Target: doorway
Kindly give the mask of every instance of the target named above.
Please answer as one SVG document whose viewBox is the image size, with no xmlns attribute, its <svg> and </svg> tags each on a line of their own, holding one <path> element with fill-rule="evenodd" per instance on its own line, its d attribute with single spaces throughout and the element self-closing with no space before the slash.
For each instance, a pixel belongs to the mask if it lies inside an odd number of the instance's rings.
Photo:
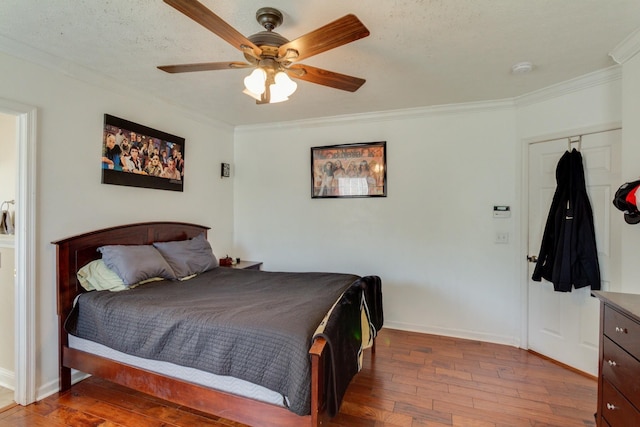
<svg viewBox="0 0 640 427">
<path fill-rule="evenodd" d="M 35 313 L 35 269 L 36 180 L 36 147 L 37 111 L 35 107 L 0 98 L 0 112 L 16 117 L 16 140 L 17 166 L 15 209 L 15 242 L 14 321 L 14 351 L 15 379 L 14 402 L 23 405 L 28 405 L 36 400 L 35 380 L 36 376 Z"/>
<path fill-rule="evenodd" d="M 588 195 L 592 206 L 601 277 L 602 290 L 611 290 L 612 284 L 619 283 L 620 241 L 620 218 L 611 214 L 613 196 L 620 183 L 621 143 L 621 129 L 610 130 L 605 129 L 583 133 L 581 138 L 566 137 L 533 142 L 528 145 L 528 253 L 530 257 L 538 255 L 545 225 L 556 186 L 556 166 L 562 154 L 568 150 L 577 149 L 582 153 Z M 594 376 L 598 374 L 599 326 L 599 301 L 592 297 L 590 287 L 575 289 L 570 292 L 555 292 L 552 283 L 546 281 L 534 282 L 531 278 L 536 262 L 529 262 L 527 292 L 527 338 L 529 349 Z"/>
<path fill-rule="evenodd" d="M 14 404 L 15 374 L 14 351 L 14 288 L 15 244 L 13 230 L 7 229 L 0 224 L 0 233 L 9 233 L 0 235 L 0 411 L 4 408 Z M 16 116 L 0 113 L 0 166 L 0 212 L 6 212 L 11 224 L 13 218 L 17 170 Z"/>
</svg>

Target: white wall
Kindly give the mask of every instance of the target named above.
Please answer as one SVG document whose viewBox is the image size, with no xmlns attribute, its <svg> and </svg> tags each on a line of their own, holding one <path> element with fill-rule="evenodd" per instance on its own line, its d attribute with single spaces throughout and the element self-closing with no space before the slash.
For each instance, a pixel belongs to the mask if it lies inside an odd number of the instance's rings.
<svg viewBox="0 0 640 427">
<path fill-rule="evenodd" d="M 55 248 L 50 242 L 64 237 L 99 228 L 126 223 L 154 220 L 176 220 L 203 224 L 213 227 L 210 240 L 216 253 L 228 252 L 233 240 L 233 181 L 219 179 L 219 163 L 233 158 L 233 130 L 200 118 L 191 118 L 190 114 L 138 92 L 75 70 L 76 79 L 0 53 L 0 67 L 3 71 L 0 81 L 0 98 L 38 107 L 37 176 L 37 290 L 37 382 L 39 396 L 57 390 L 57 330 L 55 280 Z M 176 192 L 101 184 L 100 164 L 103 118 L 105 112 L 185 138 L 185 192 Z"/>
<path fill-rule="evenodd" d="M 622 96 L 623 115 L 622 154 L 622 178 L 626 182 L 640 179 L 640 54 L 636 54 L 623 63 Z M 640 293 L 640 225 L 632 225 L 624 224 L 622 239 L 622 268 L 623 292 L 634 293 Z M 636 33 L 634 40 L 637 53 L 640 39 L 640 33 Z"/>
<path fill-rule="evenodd" d="M 533 140 L 550 136 L 556 136 L 604 124 L 615 123 L 620 123 L 622 116 L 621 91 L 621 75 L 619 67 L 612 68 L 581 77 L 564 83 L 523 97 L 517 100 L 517 125 L 520 140 Z"/>
<path fill-rule="evenodd" d="M 265 270 L 325 270 L 380 275 L 383 281 L 386 325 L 398 328 L 469 337 L 517 345 L 519 338 L 518 236 L 516 226 L 519 214 L 516 191 L 518 183 L 518 141 L 516 137 L 514 110 L 511 103 L 488 103 L 468 106 L 411 111 L 401 114 L 373 116 L 345 121 L 304 122 L 297 124 L 237 129 L 235 139 L 235 234 L 238 255 L 246 259 L 263 260 Z M 310 199 L 310 147 L 315 146 L 387 140 L 388 197 L 357 199 Z M 511 205 L 514 215 L 509 219 L 493 219 L 493 205 Z M 509 244 L 494 244 L 497 231 L 510 233 Z"/>
</svg>

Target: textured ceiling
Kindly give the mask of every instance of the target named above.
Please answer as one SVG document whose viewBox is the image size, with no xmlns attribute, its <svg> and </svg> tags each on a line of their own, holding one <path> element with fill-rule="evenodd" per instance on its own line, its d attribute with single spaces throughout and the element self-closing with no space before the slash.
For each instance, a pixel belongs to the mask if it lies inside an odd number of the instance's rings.
<svg viewBox="0 0 640 427">
<path fill-rule="evenodd" d="M 608 53 L 640 26 L 640 0 L 384 0 L 347 2 L 335 0 L 316 1 L 272 0 L 261 2 L 246 0 L 201 0 L 204 4 L 246 37 L 263 29 L 255 21 L 255 10 L 266 5 L 277 8 L 284 13 L 284 23 L 276 31 L 291 40 L 349 13 L 355 14 L 370 30 L 370 36 L 300 62 L 325 69 L 366 79 L 366 83 L 354 94 L 298 80 L 298 90 L 287 103 L 257 106 L 252 99 L 241 93 L 247 69 L 200 72 L 171 75 L 156 69 L 157 65 L 243 60 L 242 54 L 215 35 L 159 0 L 1 0 L 0 5 L 0 50 L 41 63 L 50 63 L 73 74 L 85 68 L 220 121 L 234 125 L 275 122 L 456 103 L 511 98 L 614 65 Z M 527 60 L 536 64 L 532 73 L 514 76 L 510 69 L 514 63 Z"/>
</svg>

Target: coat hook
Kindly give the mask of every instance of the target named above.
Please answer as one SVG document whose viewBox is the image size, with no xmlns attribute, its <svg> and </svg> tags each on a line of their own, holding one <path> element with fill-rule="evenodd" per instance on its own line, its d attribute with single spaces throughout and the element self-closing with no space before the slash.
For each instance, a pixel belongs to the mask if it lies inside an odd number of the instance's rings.
<svg viewBox="0 0 640 427">
<path fill-rule="evenodd" d="M 575 143 L 579 144 L 577 146 L 577 151 L 581 151 L 581 147 L 582 137 L 581 135 L 579 136 L 573 136 L 568 138 L 568 150 L 571 151 L 571 144 Z"/>
</svg>

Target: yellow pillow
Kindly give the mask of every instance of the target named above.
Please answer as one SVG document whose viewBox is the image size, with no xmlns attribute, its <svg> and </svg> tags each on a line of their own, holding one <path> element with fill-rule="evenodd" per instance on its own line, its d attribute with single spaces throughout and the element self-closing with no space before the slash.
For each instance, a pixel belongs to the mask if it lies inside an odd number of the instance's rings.
<svg viewBox="0 0 640 427">
<path fill-rule="evenodd" d="M 142 284 L 163 279 L 159 277 L 150 278 L 130 286 L 125 285 L 122 279 L 112 270 L 108 268 L 102 259 L 98 259 L 91 262 L 82 267 L 77 273 L 78 280 L 83 288 L 88 291 L 95 290 L 107 290 L 116 292 L 129 289 Z"/>
</svg>

